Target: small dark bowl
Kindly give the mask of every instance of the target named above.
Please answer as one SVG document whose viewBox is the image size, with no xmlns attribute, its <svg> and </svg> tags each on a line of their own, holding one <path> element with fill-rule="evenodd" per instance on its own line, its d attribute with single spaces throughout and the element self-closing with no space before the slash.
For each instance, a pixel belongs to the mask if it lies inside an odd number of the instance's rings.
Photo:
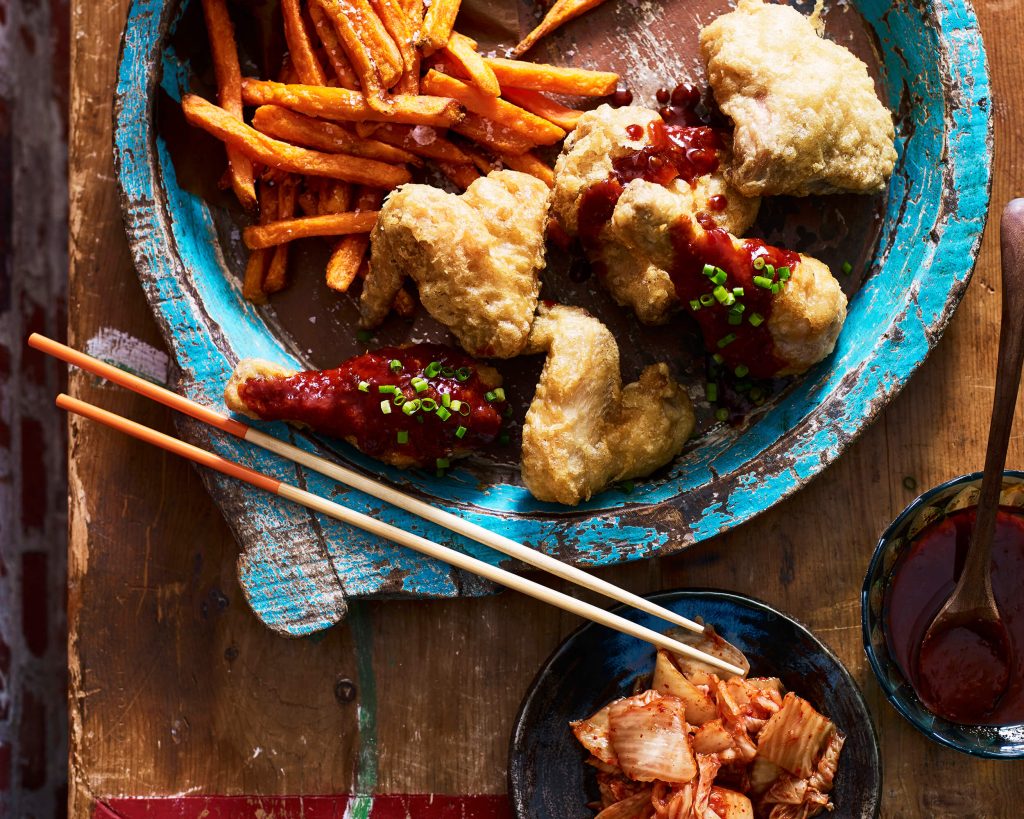
<svg viewBox="0 0 1024 819">
<path fill-rule="evenodd" d="M 980 490 L 981 472 L 955 478 L 924 493 L 909 505 L 882 534 L 867 571 L 862 591 L 862 627 L 865 650 L 876 679 L 888 699 L 898 712 L 930 740 L 973 756 L 1000 759 L 1024 759 L 1024 724 L 1008 726 L 969 726 L 953 723 L 935 715 L 926 709 L 889 653 L 884 631 L 883 604 L 893 568 L 914 534 L 926 525 L 955 509 L 975 505 L 977 494 Z M 1012 495 L 1012 505 L 1024 506 L 1024 472 L 1005 471 L 1003 488 L 1004 495 Z"/>
<path fill-rule="evenodd" d="M 567 638 L 543 665 L 527 692 L 513 726 L 508 767 L 509 791 L 514 813 L 520 819 L 594 819 L 587 803 L 598 797 L 594 770 L 584 763 L 587 755 L 570 731 L 568 722 L 590 715 L 614 698 L 630 695 L 635 679 L 653 671 L 655 652 L 649 645 L 594 624 L 586 624 Z M 712 590 L 672 590 L 652 595 L 648 598 L 677 613 L 701 617 L 748 656 L 753 675 L 778 676 L 789 690 L 794 690 L 832 719 L 847 737 L 834 785 L 832 819 L 871 819 L 878 816 L 882 776 L 877 736 L 861 693 L 840 660 L 803 625 L 759 601 L 735 594 Z M 615 612 L 651 628 L 664 629 L 664 622 L 620 605 Z"/>
</svg>

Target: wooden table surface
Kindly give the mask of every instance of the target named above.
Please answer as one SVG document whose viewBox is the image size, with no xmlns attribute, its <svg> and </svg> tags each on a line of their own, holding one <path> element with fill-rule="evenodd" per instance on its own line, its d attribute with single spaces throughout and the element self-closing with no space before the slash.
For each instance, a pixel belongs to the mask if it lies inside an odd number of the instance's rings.
<svg viewBox="0 0 1024 819">
<path fill-rule="evenodd" d="M 71 807 L 73 816 L 91 815 L 96 800 L 125 795 L 230 794 L 328 794 L 355 790 L 385 793 L 502 794 L 508 733 L 518 703 L 539 664 L 577 620 L 512 593 L 486 599 L 449 602 L 385 602 L 356 605 L 348 622 L 318 639 L 285 640 L 264 629 L 249 610 L 235 579 L 236 545 L 193 470 L 183 462 L 88 423 L 70 422 L 70 622 Z M 883 816 L 1020 816 L 1024 799 L 1024 764 L 975 760 L 929 743 L 893 711 L 874 682 L 861 647 L 858 596 L 866 564 L 881 529 L 922 489 L 981 466 L 993 383 L 999 307 L 997 218 L 991 220 L 972 285 L 940 345 L 903 392 L 841 459 L 806 489 L 748 525 L 676 557 L 603 571 L 603 576 L 638 592 L 681 586 L 714 586 L 757 596 L 803 620 L 842 657 L 866 693 L 881 739 L 885 767 Z M 70 343 L 77 347 L 120 340 L 114 330 L 150 345 L 149 364 L 159 365 L 160 340 L 133 272 L 121 224 L 111 158 L 111 102 L 117 44 L 129 0 L 72 3 L 72 77 L 70 135 Z M 995 121 L 994 208 L 1024 191 L 1024 88 L 1018 35 L 1024 30 L 1024 1 L 987 0 L 977 7 L 991 65 Z M 77 373 L 71 378 L 72 392 L 161 429 L 172 429 L 165 410 Z M 1023 431 L 1011 441 L 1008 466 L 1024 467 Z"/>
</svg>

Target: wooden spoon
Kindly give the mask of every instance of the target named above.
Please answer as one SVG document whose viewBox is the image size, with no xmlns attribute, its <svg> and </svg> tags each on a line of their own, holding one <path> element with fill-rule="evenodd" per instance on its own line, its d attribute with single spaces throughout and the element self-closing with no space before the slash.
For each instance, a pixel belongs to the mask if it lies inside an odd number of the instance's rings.
<svg viewBox="0 0 1024 819">
<path fill-rule="evenodd" d="M 1002 311 L 994 401 L 981 489 L 972 536 L 963 569 L 952 594 L 931 623 L 922 642 L 917 665 L 917 690 L 930 709 L 958 722 L 971 722 L 985 717 L 997 707 L 1008 685 L 1012 658 L 1009 639 L 991 588 L 991 553 L 1006 456 L 1024 360 L 1024 198 L 1012 200 L 1003 211 L 1001 222 L 1002 286 Z"/>
</svg>

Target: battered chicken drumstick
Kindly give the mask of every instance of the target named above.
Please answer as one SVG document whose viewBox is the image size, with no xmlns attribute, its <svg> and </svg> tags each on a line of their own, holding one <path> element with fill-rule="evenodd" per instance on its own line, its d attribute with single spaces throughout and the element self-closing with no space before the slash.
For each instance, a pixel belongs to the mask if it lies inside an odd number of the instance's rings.
<svg viewBox="0 0 1024 819">
<path fill-rule="evenodd" d="M 563 229 L 571 236 L 578 236 L 605 286 L 619 304 L 632 308 L 643 323 L 663 324 L 679 306 L 669 275 L 638 250 L 625 223 L 611 219 L 620 195 L 637 185 L 661 185 L 674 198 L 673 211 L 704 212 L 717 224 L 734 233 L 742 233 L 754 222 L 760 200 L 743 196 L 726 182 L 719 167 L 729 160 L 726 136 L 708 125 L 666 125 L 657 111 L 639 107 L 612 108 L 606 105 L 582 115 L 574 132 L 567 138 L 557 163 L 552 208 Z"/>
<path fill-rule="evenodd" d="M 374 326 L 384 319 L 406 275 L 417 283 L 421 303 L 433 317 L 449 328 L 466 351 L 475 356 L 505 358 L 517 356 L 526 344 L 540 289 L 538 273 L 544 262 L 544 244 L 549 188 L 537 178 L 514 171 L 497 171 L 472 183 L 460 197 L 426 185 L 408 184 L 397 189 L 385 202 L 371 237 L 371 259 L 360 302 L 364 325 Z"/>
<path fill-rule="evenodd" d="M 400 468 L 422 467 L 444 470 L 451 458 L 460 458 L 491 443 L 499 435 L 506 403 L 499 373 L 491 367 L 481 365 L 460 352 L 440 345 L 423 344 L 406 347 L 386 347 L 348 360 L 333 370 L 298 372 L 260 359 L 244 359 L 235 368 L 224 394 L 227 408 L 256 419 L 288 421 L 349 442 L 365 453 Z"/>
<path fill-rule="evenodd" d="M 726 179 L 746 195 L 803 195 L 844 191 L 871 193 L 883 190 L 896 160 L 892 114 L 880 103 L 865 64 L 847 49 L 820 36 L 814 21 L 788 6 L 754 0 L 739 0 L 735 11 L 719 17 L 700 32 L 701 55 L 706 64 L 709 82 L 719 107 L 735 124 L 732 142 L 733 161 L 726 169 Z"/>
<path fill-rule="evenodd" d="M 617 481 L 646 476 L 675 457 L 693 432 L 695 421 L 692 405 L 686 391 L 670 377 L 666 364 L 648 365 L 637 381 L 623 388 L 616 340 L 605 326 L 580 308 L 541 305 L 531 331 L 527 352 L 547 352 L 547 357 L 533 401 L 525 418 L 522 437 L 522 478 L 530 493 L 540 500 L 575 505 Z"/>
</svg>

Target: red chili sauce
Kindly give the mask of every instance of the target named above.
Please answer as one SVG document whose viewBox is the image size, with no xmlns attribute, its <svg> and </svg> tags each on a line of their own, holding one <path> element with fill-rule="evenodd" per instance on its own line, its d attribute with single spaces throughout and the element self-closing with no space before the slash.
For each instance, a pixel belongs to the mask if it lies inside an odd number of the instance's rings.
<svg viewBox="0 0 1024 819">
<path fill-rule="evenodd" d="M 778 270 L 788 268 L 791 276 L 795 275 L 800 258 L 798 253 L 768 245 L 758 239 L 748 239 L 735 243 L 726 230 L 717 226 L 709 214 L 697 213 L 695 223 L 687 218 L 680 219 L 670 229 L 674 249 L 672 269 L 668 271 L 685 311 L 694 317 L 700 325 L 707 349 L 721 356 L 724 364 L 733 370 L 740 367 L 739 375 L 748 373 L 755 378 L 767 378 L 776 374 L 785 364 L 774 354 L 774 344 L 767 325 L 775 295 L 770 288 L 759 286 L 754 278 L 767 279 L 768 264 Z M 694 308 L 693 303 L 713 292 L 715 284 L 703 273 L 706 264 L 725 271 L 727 278 L 722 286 L 731 293 L 737 288 L 742 288 L 742 295 L 735 294 L 736 304 L 724 305 L 717 301 Z M 729 322 L 736 305 L 742 305 L 739 324 Z M 761 258 L 766 266 L 759 270 L 753 266 Z M 775 279 L 781 287 L 787 286 L 776 274 Z"/>
<path fill-rule="evenodd" d="M 922 675 L 920 646 L 928 627 L 954 588 L 965 559 L 976 514 L 976 508 L 959 510 L 927 526 L 914 538 L 894 568 L 883 606 L 885 632 L 889 652 L 929 710 L 951 721 L 985 725 L 1008 725 L 1024 722 L 1024 579 L 1024 516 L 1018 509 L 1002 508 L 998 514 L 992 549 L 992 587 L 1009 640 L 1009 646 L 1000 645 L 998 638 L 971 627 L 954 629 L 929 664 L 943 673 Z M 1009 681 L 1003 696 L 989 713 L 977 713 L 978 704 L 992 688 L 993 676 L 1004 670 L 1009 661 Z"/>
<path fill-rule="evenodd" d="M 410 458 L 411 465 L 444 468 L 437 460 L 487 446 L 499 435 L 506 401 L 493 393 L 493 387 L 482 382 L 474 359 L 448 347 L 434 344 L 421 344 L 404 347 L 387 347 L 349 359 L 333 370 L 301 372 L 285 378 L 252 378 L 240 386 L 239 395 L 261 419 L 300 422 L 321 433 L 348 440 L 373 457 L 396 455 Z M 420 407 L 410 415 L 404 411 L 405 402 L 420 401 Z M 435 362 L 443 371 L 428 377 L 428 368 Z M 427 388 L 417 391 L 412 379 L 424 379 Z M 447 393 L 450 406 L 440 413 Z M 382 402 L 387 402 L 389 413 L 382 411 Z M 392 361 L 400 362 L 400 369 L 392 368 Z M 457 409 L 450 408 L 455 401 L 461 402 Z M 421 404 L 429 398 L 427 409 Z M 393 386 L 398 392 L 386 391 Z"/>
<path fill-rule="evenodd" d="M 587 252 L 597 250 L 601 232 L 611 217 L 626 184 L 636 179 L 641 179 L 665 186 L 679 178 L 694 185 L 697 178 L 714 172 L 718 167 L 718 152 L 724 145 L 720 130 L 705 126 L 696 127 L 668 125 L 656 120 L 645 127 L 635 124 L 627 127 L 627 135 L 634 140 L 642 138 L 646 129 L 648 145 L 613 160 L 611 172 L 607 181 L 591 186 L 581 200 L 577 218 L 579 237 Z"/>
</svg>

